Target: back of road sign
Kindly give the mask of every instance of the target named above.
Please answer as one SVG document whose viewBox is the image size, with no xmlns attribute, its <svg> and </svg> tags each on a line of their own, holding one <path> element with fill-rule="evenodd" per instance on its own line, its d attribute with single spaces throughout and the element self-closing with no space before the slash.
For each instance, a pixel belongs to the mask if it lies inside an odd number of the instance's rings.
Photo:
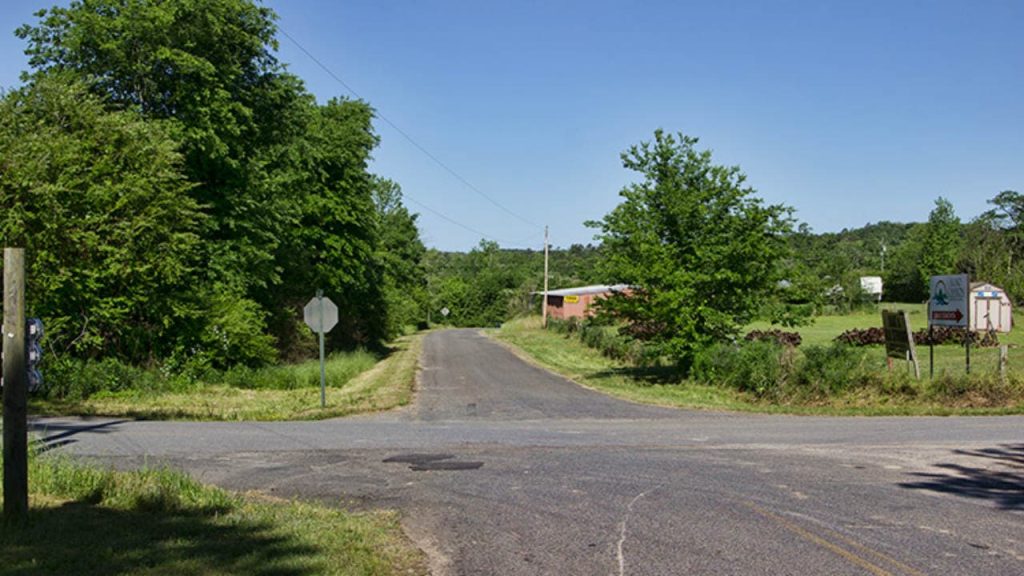
<svg viewBox="0 0 1024 576">
<path fill-rule="evenodd" d="M 328 297 L 314 297 L 308 302 L 304 308 L 304 321 L 316 334 L 321 332 L 328 333 L 338 323 L 338 308 Z"/>
</svg>

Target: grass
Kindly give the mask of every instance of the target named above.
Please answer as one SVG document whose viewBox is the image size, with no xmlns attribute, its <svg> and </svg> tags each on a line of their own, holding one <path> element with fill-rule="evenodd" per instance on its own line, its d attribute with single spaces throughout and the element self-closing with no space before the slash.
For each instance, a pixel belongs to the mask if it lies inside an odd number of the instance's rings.
<svg viewBox="0 0 1024 576">
<path fill-rule="evenodd" d="M 653 369 L 644 370 L 608 358 L 574 338 L 541 329 L 539 317 L 530 317 L 509 322 L 488 334 L 512 347 L 525 359 L 591 388 L 630 401 L 683 408 L 799 414 L 844 415 L 947 415 L 1024 413 L 1024 387 L 1019 372 L 1007 381 L 988 375 L 976 376 L 971 380 L 947 374 L 932 381 L 927 380 L 927 347 L 921 349 L 924 378 L 917 382 L 902 372 L 888 376 L 884 374 L 884 354 L 881 350 L 872 351 L 867 362 L 874 362 L 879 374 L 875 385 L 849 389 L 825 398 L 800 396 L 769 399 L 725 386 L 702 384 L 682 379 L 670 371 Z M 829 318 L 806 329 L 805 344 L 823 344 L 848 327 L 868 327 L 867 320 L 880 324 L 880 316 L 866 313 L 849 317 Z M 936 346 L 937 357 L 941 353 L 953 372 L 956 352 L 963 350 L 954 346 Z M 1015 364 L 1013 353 L 1015 349 L 1011 349 L 1011 367 Z M 1021 371 L 1019 360 L 1015 370 Z"/>
<path fill-rule="evenodd" d="M 927 327 L 926 304 L 883 303 L 875 310 L 862 310 L 846 315 L 837 315 L 817 317 L 812 325 L 783 330 L 799 332 L 803 340 L 802 345 L 827 345 L 839 334 L 852 328 L 867 328 L 881 326 L 881 309 L 902 310 L 908 312 L 910 327 L 915 331 Z M 936 374 L 963 374 L 965 370 L 965 351 L 963 347 L 952 345 L 934 346 L 935 360 L 934 369 Z M 1017 328 L 1009 333 L 998 335 L 1000 344 L 1008 345 L 1009 371 L 1024 375 L 1024 328 Z M 991 348 L 971 348 L 971 373 L 994 373 L 998 371 L 999 347 Z M 880 368 L 886 365 L 884 346 L 872 346 L 867 348 L 870 361 Z M 927 377 L 929 369 L 929 346 L 917 346 L 917 352 L 922 375 Z M 769 330 L 775 328 L 766 322 L 754 322 L 746 330 Z M 895 368 L 906 363 L 894 361 Z"/>
<path fill-rule="evenodd" d="M 141 389 L 131 388 L 114 392 L 101 392 L 84 399 L 55 400 L 32 398 L 29 409 L 35 415 L 78 415 L 126 417 L 145 419 L 230 420 L 285 420 L 318 419 L 385 410 L 407 404 L 411 401 L 423 334 L 414 334 L 398 339 L 392 346 L 391 353 L 378 362 L 374 356 L 364 352 L 333 356 L 327 365 L 326 408 L 320 408 L 319 361 L 314 361 L 292 366 L 273 367 L 256 371 L 241 369 L 224 374 L 224 383 L 216 384 L 197 383 L 185 390 Z"/>
<path fill-rule="evenodd" d="M 79 464 L 52 455 L 30 459 L 30 513 L 27 527 L 0 526 L 0 575 L 93 575 L 128 574 L 163 575 L 378 575 L 427 573 L 423 556 L 403 537 L 396 512 L 351 513 L 318 505 L 269 499 L 255 494 L 238 495 L 198 483 L 182 473 L 169 470 L 117 472 Z"/>
</svg>

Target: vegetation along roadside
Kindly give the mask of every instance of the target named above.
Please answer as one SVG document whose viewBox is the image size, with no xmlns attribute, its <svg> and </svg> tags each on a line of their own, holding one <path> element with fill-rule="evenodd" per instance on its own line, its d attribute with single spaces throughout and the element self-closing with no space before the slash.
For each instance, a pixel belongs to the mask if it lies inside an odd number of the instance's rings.
<svg viewBox="0 0 1024 576">
<path fill-rule="evenodd" d="M 314 360 L 297 364 L 251 368 L 239 366 L 224 371 L 206 370 L 196 374 L 134 368 L 117 362 L 77 363 L 70 366 L 67 373 L 53 376 L 62 386 L 49 388 L 44 396 L 31 399 L 30 410 L 39 415 L 97 415 L 155 419 L 234 420 L 279 420 L 318 419 L 385 410 L 411 402 L 423 334 L 419 333 L 396 339 L 381 358 L 364 350 L 332 355 L 327 362 L 326 408 L 320 408 L 319 362 Z"/>
<path fill-rule="evenodd" d="M 637 344 L 619 336 L 615 328 L 606 326 L 570 332 L 554 321 L 546 331 L 537 316 L 508 321 L 500 329 L 487 331 L 489 335 L 513 347 L 522 357 L 593 389 L 631 401 L 684 408 L 831 415 L 951 415 L 1024 413 L 1024 378 L 1018 370 L 1002 376 L 980 363 L 970 377 L 961 370 L 941 369 L 933 380 L 927 377 L 927 348 L 921 349 L 925 374 L 917 381 L 897 363 L 897 369 L 888 374 L 881 350 L 856 348 L 829 343 L 789 349 L 772 343 L 757 342 L 711 347 L 697 359 L 689 377 L 674 367 L 628 351 L 628 346 Z M 937 365 L 952 365 L 959 354 L 962 363 L 963 348 L 939 345 L 936 349 Z M 832 318 L 831 323 L 855 322 L 859 316 Z M 813 342 L 815 338 L 813 327 L 807 327 Z"/>
</svg>

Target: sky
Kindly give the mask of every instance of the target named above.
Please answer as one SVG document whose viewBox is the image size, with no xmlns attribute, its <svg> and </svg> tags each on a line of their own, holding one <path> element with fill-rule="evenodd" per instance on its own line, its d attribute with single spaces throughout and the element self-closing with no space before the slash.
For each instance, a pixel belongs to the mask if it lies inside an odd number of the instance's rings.
<svg viewBox="0 0 1024 576">
<path fill-rule="evenodd" d="M 712 150 L 715 163 L 740 166 L 761 199 L 794 207 L 796 219 L 820 233 L 881 221 L 925 221 L 939 196 L 949 199 L 965 222 L 989 208 L 986 201 L 1005 189 L 1024 191 L 1024 46 L 1020 41 L 1024 1 L 704 1 L 388 1 L 267 0 L 279 16 L 280 58 L 321 102 L 333 97 L 362 97 L 378 110 L 376 128 L 382 140 L 370 170 L 400 183 L 427 245 L 444 250 L 469 250 L 485 237 L 507 247 L 541 248 L 546 224 L 554 246 L 593 242 L 595 232 L 583 222 L 600 219 L 619 202 L 619 190 L 640 178 L 622 167 L 620 153 L 651 138 L 657 128 L 699 137 L 698 147 Z M 16 87 L 27 60 L 12 30 L 55 1 L 5 0 L 0 16 L 0 87 Z"/>
</svg>

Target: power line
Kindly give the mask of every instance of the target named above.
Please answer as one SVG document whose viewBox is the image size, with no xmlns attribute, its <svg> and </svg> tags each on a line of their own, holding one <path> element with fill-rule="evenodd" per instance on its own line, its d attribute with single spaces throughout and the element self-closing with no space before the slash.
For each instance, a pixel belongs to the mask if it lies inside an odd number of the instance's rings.
<svg viewBox="0 0 1024 576">
<path fill-rule="evenodd" d="M 403 192 L 403 197 L 434 215 L 466 230 L 482 237 L 505 245 L 505 247 L 524 248 L 520 243 L 512 243 L 482 232 L 460 222 L 438 211 L 423 203 L 418 201 L 407 194 Z"/>
<path fill-rule="evenodd" d="M 384 115 L 377 109 L 375 115 L 390 126 L 416 148 L 431 160 L 471 190 L 508 214 L 538 229 L 542 229 L 543 227 L 513 211 L 483 192 L 421 145 L 397 125 Z M 283 28 L 278 27 L 279 31 L 293 43 L 308 57 L 356 98 L 363 99 L 361 95 L 318 59 Z"/>
</svg>

